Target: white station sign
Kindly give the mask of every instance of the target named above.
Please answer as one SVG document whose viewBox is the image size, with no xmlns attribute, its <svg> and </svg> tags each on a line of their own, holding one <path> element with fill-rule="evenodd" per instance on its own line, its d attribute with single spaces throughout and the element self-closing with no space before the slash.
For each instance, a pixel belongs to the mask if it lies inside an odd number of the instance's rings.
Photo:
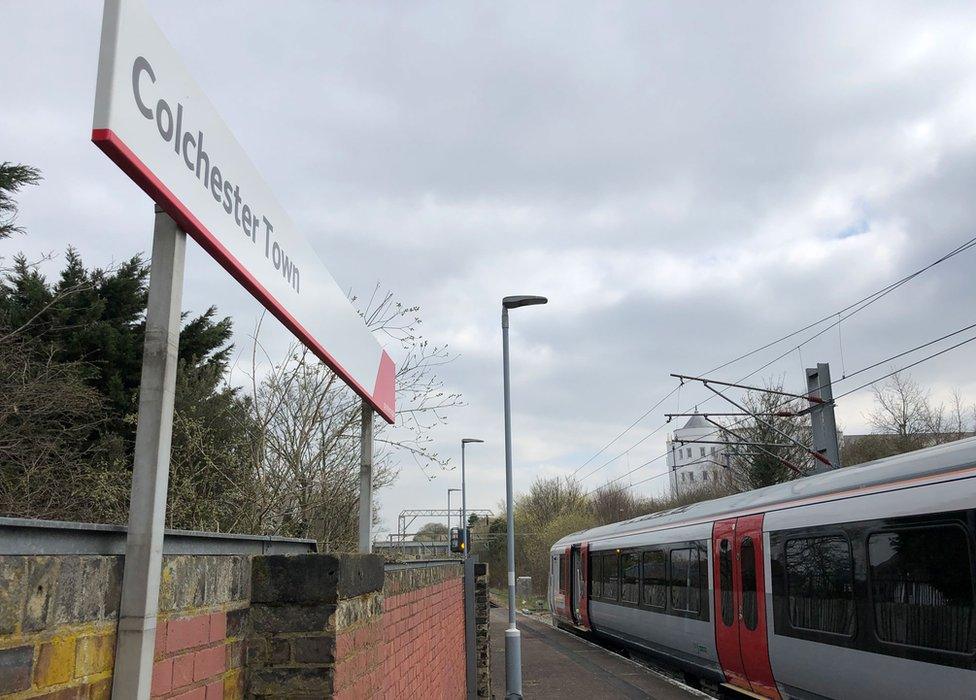
<svg viewBox="0 0 976 700">
<path fill-rule="evenodd" d="M 395 416 L 395 364 L 382 349 L 306 239 L 295 226 L 204 93 L 190 75 L 140 0 L 106 0 L 103 19 L 92 140 L 201 246 L 300 340 L 391 423 Z"/>
</svg>

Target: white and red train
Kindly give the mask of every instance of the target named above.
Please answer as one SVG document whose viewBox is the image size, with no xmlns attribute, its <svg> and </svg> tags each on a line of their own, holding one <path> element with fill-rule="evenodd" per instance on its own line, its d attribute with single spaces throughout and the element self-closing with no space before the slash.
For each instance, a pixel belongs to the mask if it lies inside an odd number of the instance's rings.
<svg viewBox="0 0 976 700">
<path fill-rule="evenodd" d="M 656 656 L 691 675 L 764 698 L 886 698 L 976 698 L 976 549 L 976 442 L 973 438 L 576 533 L 559 540 L 551 549 L 549 599 L 554 621 Z"/>
</svg>

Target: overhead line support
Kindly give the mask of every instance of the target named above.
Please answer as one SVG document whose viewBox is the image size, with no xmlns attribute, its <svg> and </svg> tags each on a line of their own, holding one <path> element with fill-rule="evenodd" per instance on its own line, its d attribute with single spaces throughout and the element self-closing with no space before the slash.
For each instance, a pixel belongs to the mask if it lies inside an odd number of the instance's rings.
<svg viewBox="0 0 976 700">
<path fill-rule="evenodd" d="M 798 475 L 802 476 L 802 471 L 790 461 L 768 450 L 763 446 L 759 444 L 752 444 L 734 431 L 707 417 L 706 420 L 714 425 L 721 430 L 728 433 L 740 441 L 740 444 L 746 445 L 757 448 L 764 453 L 781 462 L 792 470 Z"/>
<path fill-rule="evenodd" d="M 669 375 L 683 381 L 695 381 L 700 382 L 707 386 L 711 384 L 772 394 L 809 401 L 813 403 L 825 403 L 822 399 L 808 395 L 803 395 L 786 392 L 779 390 L 775 390 L 729 382 L 720 381 L 701 377 L 672 373 Z"/>
<path fill-rule="evenodd" d="M 727 396 L 707 383 L 705 383 L 706 388 L 727 401 L 734 406 L 751 415 L 756 422 L 766 427 L 808 453 L 820 462 L 825 464 L 829 467 L 833 466 L 829 460 L 821 454 L 804 445 L 787 433 L 781 430 L 772 424 L 759 418 L 757 414 L 751 414 L 746 407 L 740 404 Z M 819 398 L 817 402 L 824 403 Z"/>
</svg>

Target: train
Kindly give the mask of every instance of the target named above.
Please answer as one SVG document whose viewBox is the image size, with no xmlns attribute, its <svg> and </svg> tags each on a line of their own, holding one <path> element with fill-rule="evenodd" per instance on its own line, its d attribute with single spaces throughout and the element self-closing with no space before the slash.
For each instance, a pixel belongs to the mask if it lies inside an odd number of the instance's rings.
<svg viewBox="0 0 976 700">
<path fill-rule="evenodd" d="M 859 699 L 976 698 L 976 607 L 974 539 L 976 532 L 976 438 L 970 438 L 574 533 L 557 541 L 550 550 L 549 603 L 553 623 L 659 660 L 693 680 L 709 682 L 726 694 L 775 699 Z"/>
</svg>

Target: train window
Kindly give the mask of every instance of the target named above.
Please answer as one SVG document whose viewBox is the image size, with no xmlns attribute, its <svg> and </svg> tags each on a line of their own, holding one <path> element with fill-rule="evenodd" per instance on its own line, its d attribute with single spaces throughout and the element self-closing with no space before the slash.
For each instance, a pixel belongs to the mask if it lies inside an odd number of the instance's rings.
<svg viewBox="0 0 976 700">
<path fill-rule="evenodd" d="M 603 568 L 603 597 L 612 600 L 616 600 L 618 596 L 619 568 L 619 556 L 615 553 L 604 555 Z"/>
<path fill-rule="evenodd" d="M 876 631 L 880 640 L 901 644 L 970 654 L 974 649 L 974 598 L 970 549 L 967 533 L 963 529 L 949 525 L 882 532 L 870 535 L 868 542 L 869 565 Z"/>
<path fill-rule="evenodd" d="M 645 605 L 662 609 L 666 607 L 667 599 L 667 585 L 665 552 L 661 550 L 652 550 L 643 553 L 643 601 Z"/>
<path fill-rule="evenodd" d="M 733 580 L 731 542 L 727 539 L 723 539 L 720 544 L 719 565 L 720 590 L 721 594 L 721 615 L 723 623 L 726 627 L 733 626 L 734 619 Z"/>
<path fill-rule="evenodd" d="M 558 555 L 558 563 L 559 571 L 558 580 L 559 582 L 558 589 L 561 594 L 565 594 L 566 590 L 565 561 L 565 554 Z"/>
<path fill-rule="evenodd" d="M 635 552 L 626 552 L 621 555 L 621 593 L 620 597 L 622 602 L 638 604 L 640 591 L 640 561 L 639 554 Z"/>
<path fill-rule="evenodd" d="M 699 568 L 700 564 L 698 548 L 689 548 L 687 549 L 673 549 L 670 553 L 670 574 L 671 608 L 677 611 L 697 613 L 700 611 L 700 600 L 701 596 Z"/>
<path fill-rule="evenodd" d="M 853 581 L 853 564 L 850 544 L 845 536 L 827 536 L 792 539 L 787 541 L 785 548 L 789 616 L 790 622 L 794 627 L 850 636 L 854 634 L 855 612 Z"/>
<path fill-rule="evenodd" d="M 602 555 L 596 554 L 589 555 L 590 565 L 591 596 L 598 598 L 602 596 Z"/>
<path fill-rule="evenodd" d="M 757 577 L 756 572 L 755 547 L 751 538 L 745 537 L 740 546 L 740 564 L 742 595 L 742 608 L 741 612 L 743 621 L 748 630 L 755 630 L 758 624 Z"/>
</svg>

